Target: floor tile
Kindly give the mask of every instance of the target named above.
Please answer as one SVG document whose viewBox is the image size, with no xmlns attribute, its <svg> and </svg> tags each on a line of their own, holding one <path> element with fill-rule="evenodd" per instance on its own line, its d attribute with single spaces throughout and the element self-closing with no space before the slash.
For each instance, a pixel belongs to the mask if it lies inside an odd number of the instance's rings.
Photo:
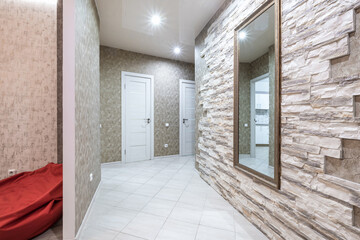
<svg viewBox="0 0 360 240">
<path fill-rule="evenodd" d="M 166 187 L 170 188 L 174 188 L 183 190 L 187 187 L 188 183 L 184 181 L 171 179 L 165 186 Z"/>
<path fill-rule="evenodd" d="M 130 193 L 121 192 L 116 190 L 108 190 L 98 194 L 95 200 L 96 202 L 105 203 L 108 205 L 117 206 L 118 206 L 118 204 L 130 196 Z"/>
<path fill-rule="evenodd" d="M 262 240 L 267 238 L 238 212 L 200 177 L 194 169 L 194 157 L 172 157 L 157 160 L 138 163 L 122 164 L 111 166 L 102 166 L 104 184 L 101 185 L 94 202 L 89 212 L 89 216 L 84 225 L 84 229 L 81 235 L 83 240 L 94 239 L 105 240 L 109 239 L 120 240 L 145 240 L 149 239 L 164 240 L 236 240 L 253 239 Z M 47 232 L 48 240 L 60 240 L 52 237 L 51 232 Z"/>
<path fill-rule="evenodd" d="M 162 227 L 166 219 L 165 217 L 161 217 L 144 213 L 139 213 L 134 220 L 130 222 L 122 232 L 128 234 L 139 237 L 149 240 L 154 240 L 157 235 Z"/>
<path fill-rule="evenodd" d="M 127 182 L 136 183 L 144 184 L 145 183 L 149 181 L 152 177 L 153 176 L 143 176 L 139 175 L 141 176 L 135 176 L 129 179 Z"/>
<path fill-rule="evenodd" d="M 217 228 L 230 231 L 235 231 L 234 220 L 233 211 L 216 209 L 205 209 L 203 212 L 202 219 L 201 217 L 200 225 Z"/>
<path fill-rule="evenodd" d="M 202 213 L 202 211 L 197 209 L 191 208 L 180 207 L 176 206 L 173 210 L 169 217 L 171 219 L 184 222 L 195 224 L 199 224 L 201 219 Z"/>
<path fill-rule="evenodd" d="M 183 191 L 181 189 L 169 188 L 164 187 L 157 195 L 154 196 L 157 198 L 164 199 L 166 200 L 177 201 L 180 197 Z"/>
<path fill-rule="evenodd" d="M 197 233 L 196 240 L 235 240 L 236 238 L 235 232 L 228 231 L 214 228 L 211 228 L 203 226 L 199 226 L 198 232 Z"/>
<path fill-rule="evenodd" d="M 198 225 L 186 223 L 168 219 L 170 220 L 167 220 L 157 237 L 156 240 L 195 240 L 196 235 L 198 227 Z"/>
<path fill-rule="evenodd" d="M 124 199 L 121 203 L 118 204 L 118 207 L 139 211 L 147 205 L 147 204 L 151 199 L 151 197 L 141 195 L 137 194 L 133 194 L 128 197 L 129 198 Z"/>
<path fill-rule="evenodd" d="M 233 208 L 226 200 L 222 199 L 207 198 L 204 205 L 205 209 L 214 209 L 225 210 L 232 211 L 233 209 Z"/>
<path fill-rule="evenodd" d="M 123 233 L 119 233 L 114 240 L 144 240 L 146 239 L 142 238 L 130 235 Z"/>
<path fill-rule="evenodd" d="M 203 206 L 205 205 L 206 198 L 206 194 L 205 193 L 201 193 L 191 192 L 184 191 L 179 200 L 179 202 L 186 203 L 190 205 Z"/>
<path fill-rule="evenodd" d="M 143 212 L 159 216 L 168 217 L 173 209 L 175 207 L 176 203 L 175 201 L 164 200 L 164 199 L 153 198 L 142 210 L 142 212 Z"/>
<path fill-rule="evenodd" d="M 79 240 L 97 240 L 101 239 L 102 240 L 113 240 L 118 233 L 119 232 L 114 231 L 104 228 L 96 226 L 93 226 L 89 227 L 85 227 L 85 228 L 79 238 Z"/>
<path fill-rule="evenodd" d="M 112 208 L 112 209 L 105 212 L 90 215 L 89 220 L 86 224 L 90 227 L 99 226 L 103 227 L 104 228 L 119 232 L 128 224 L 135 218 L 138 213 L 139 212 L 127 209 L 116 208 Z"/>
<path fill-rule="evenodd" d="M 133 193 L 137 191 L 143 184 L 137 183 L 123 182 L 125 183 L 123 183 L 115 188 L 114 190 L 123 192 L 128 193 Z"/>
<path fill-rule="evenodd" d="M 135 193 L 136 194 L 143 195 L 152 197 L 156 195 L 161 189 L 162 187 L 158 185 L 147 184 L 143 184 Z"/>
</svg>

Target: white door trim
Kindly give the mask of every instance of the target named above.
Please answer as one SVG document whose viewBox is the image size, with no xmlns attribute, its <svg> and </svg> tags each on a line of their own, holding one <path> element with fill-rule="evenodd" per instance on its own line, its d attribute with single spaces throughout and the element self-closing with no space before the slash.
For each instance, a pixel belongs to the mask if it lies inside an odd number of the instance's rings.
<svg viewBox="0 0 360 240">
<path fill-rule="evenodd" d="M 251 147 L 250 156 L 251 158 L 255 158 L 256 142 L 256 126 L 254 126 L 253 122 L 255 118 L 255 83 L 259 81 L 269 77 L 269 73 L 265 73 L 267 74 L 262 75 L 251 80 L 250 81 L 251 88 L 250 95 L 251 100 L 250 104 L 251 112 L 250 126 L 251 130 Z"/>
<path fill-rule="evenodd" d="M 182 119 L 183 119 L 182 106 L 183 101 L 182 96 L 182 84 L 185 83 L 191 84 L 195 85 L 195 81 L 191 80 L 180 79 L 179 84 L 179 120 L 179 150 L 180 156 L 183 156 L 183 145 L 182 147 L 183 130 L 182 132 L 183 128 Z"/>
<path fill-rule="evenodd" d="M 124 92 L 125 90 L 125 82 L 124 80 L 126 76 L 132 76 L 151 79 L 150 80 L 150 95 L 151 117 L 150 127 L 151 131 L 151 144 L 150 151 L 151 149 L 150 159 L 153 160 L 154 158 L 154 76 L 150 75 L 135 73 L 123 71 L 121 73 L 121 128 L 121 132 L 122 136 L 121 145 L 121 150 L 122 162 L 126 164 L 126 159 L 125 150 L 123 146 L 126 146 L 126 131 L 123 130 L 126 129 L 125 112 L 126 100 Z"/>
</svg>

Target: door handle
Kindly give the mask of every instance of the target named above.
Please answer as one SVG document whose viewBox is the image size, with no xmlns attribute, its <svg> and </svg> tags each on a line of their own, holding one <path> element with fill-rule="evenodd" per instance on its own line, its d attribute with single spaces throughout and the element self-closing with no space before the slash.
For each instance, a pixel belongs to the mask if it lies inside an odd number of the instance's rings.
<svg viewBox="0 0 360 240">
<path fill-rule="evenodd" d="M 151 119 L 149 118 L 145 119 L 147 122 L 147 124 L 150 124 L 151 123 Z"/>
<path fill-rule="evenodd" d="M 183 122 L 183 124 L 186 124 L 184 123 L 190 119 L 185 119 L 184 117 Z"/>
</svg>

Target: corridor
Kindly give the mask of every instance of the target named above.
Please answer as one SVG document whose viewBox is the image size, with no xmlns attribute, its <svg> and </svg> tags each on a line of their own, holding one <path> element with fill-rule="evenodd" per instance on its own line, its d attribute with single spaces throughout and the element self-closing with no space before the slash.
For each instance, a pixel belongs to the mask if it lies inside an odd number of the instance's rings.
<svg viewBox="0 0 360 240">
<path fill-rule="evenodd" d="M 141 240 L 145 239 L 168 240 L 246 240 L 254 239 L 258 240 L 267 239 L 261 232 L 250 223 L 204 181 L 200 177 L 194 167 L 194 157 L 168 157 L 150 161 L 126 164 L 116 163 L 102 166 L 102 182 L 95 197 L 89 214 L 85 220 L 83 229 L 80 234 L 80 240 L 103 239 L 101 240 Z"/>
</svg>

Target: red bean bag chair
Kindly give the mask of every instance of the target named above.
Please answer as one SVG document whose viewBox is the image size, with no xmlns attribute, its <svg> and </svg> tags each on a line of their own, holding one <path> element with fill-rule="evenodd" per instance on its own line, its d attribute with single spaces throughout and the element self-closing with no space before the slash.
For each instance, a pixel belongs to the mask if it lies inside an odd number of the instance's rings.
<svg viewBox="0 0 360 240">
<path fill-rule="evenodd" d="M 21 173 L 0 181 L 0 240 L 28 240 L 44 232 L 62 217 L 62 164 L 57 164 L 51 163 L 46 166 L 33 172 L 27 172 Z"/>
</svg>

